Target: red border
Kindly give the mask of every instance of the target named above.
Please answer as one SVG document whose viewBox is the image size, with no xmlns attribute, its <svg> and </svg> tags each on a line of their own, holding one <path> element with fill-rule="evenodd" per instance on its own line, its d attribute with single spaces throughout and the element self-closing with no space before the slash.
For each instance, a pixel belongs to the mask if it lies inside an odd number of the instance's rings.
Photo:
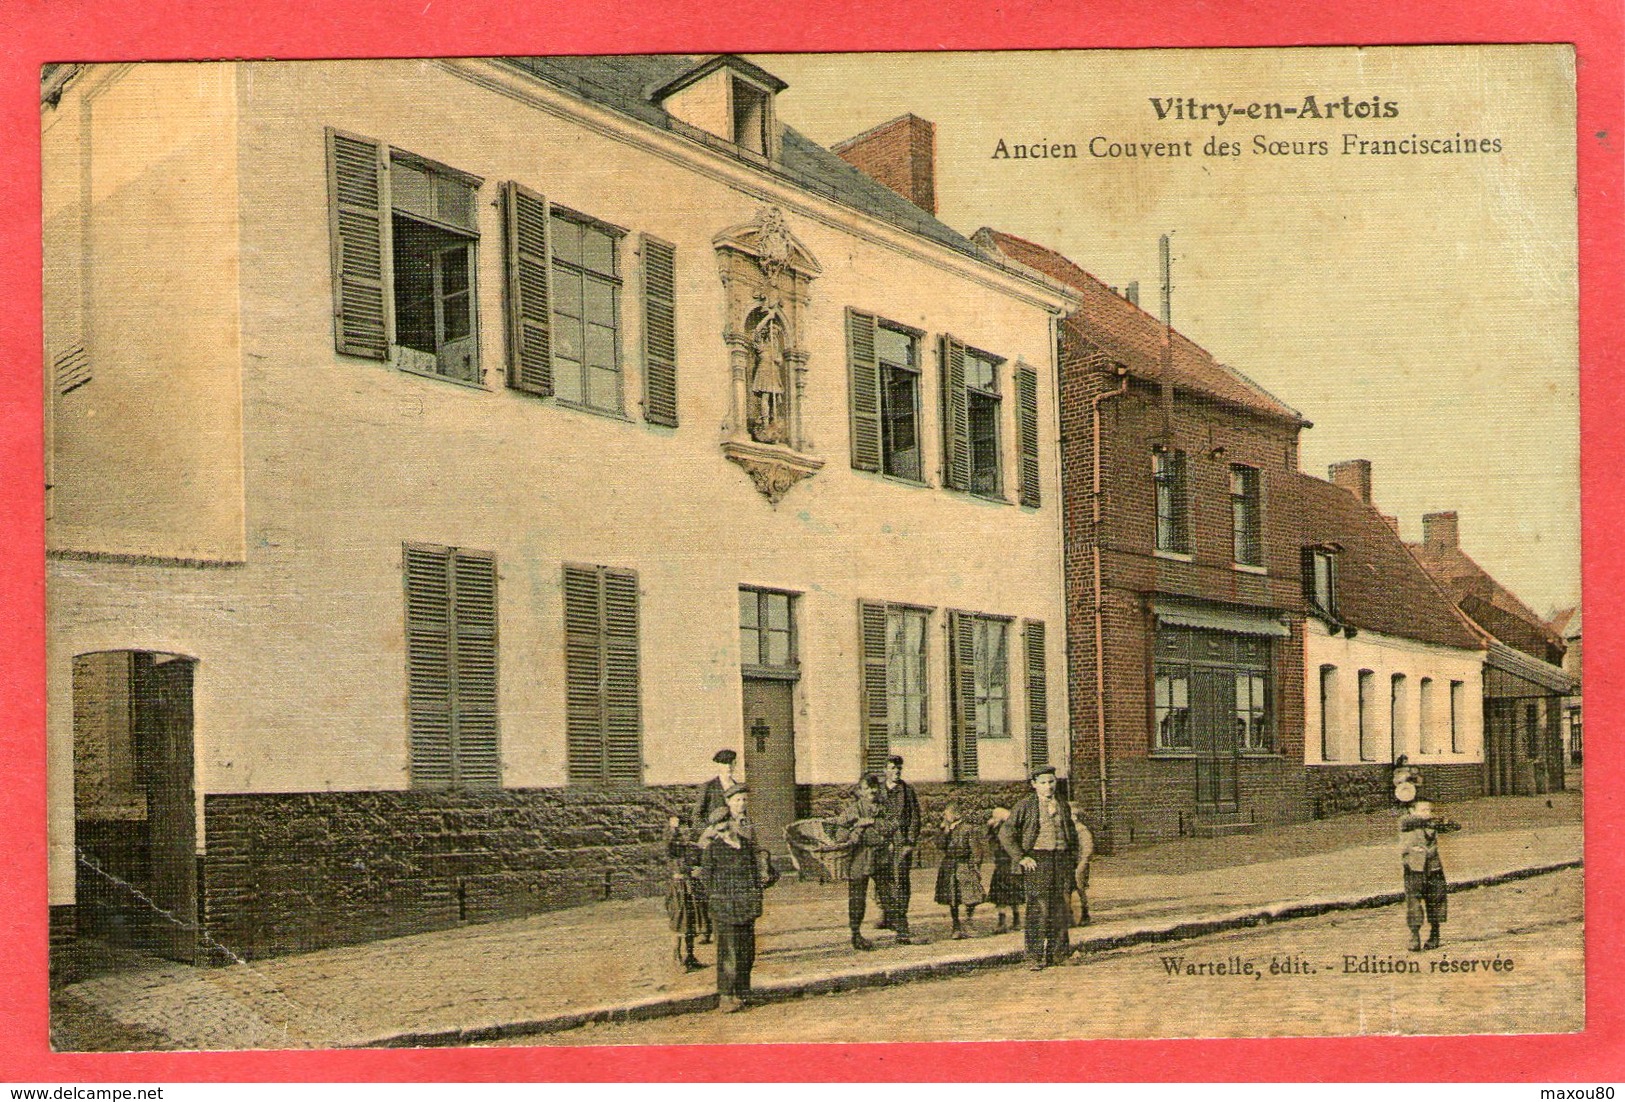
<svg viewBox="0 0 1625 1102">
<path fill-rule="evenodd" d="M 1625 856 L 1612 846 L 1622 772 L 1612 725 L 1622 715 L 1615 594 L 1625 591 L 1624 508 L 1614 501 L 1625 445 L 1614 419 L 1625 403 L 1622 113 L 1621 8 L 1617 0 L 1396 0 L 1325 6 L 1282 0 L 1169 0 L 1145 5 L 1099 0 L 1010 0 L 998 6 L 955 0 L 731 2 L 677 5 L 650 2 L 517 4 L 510 0 L 342 0 L 305 11 L 271 0 L 13 0 L 4 7 L 7 51 L 0 69 L 0 134 L 18 155 L 0 181 L 0 273 L 10 294 L 0 321 L 0 348 L 12 370 L 0 372 L 0 443 L 7 475 L 0 487 L 0 547 L 12 568 L 0 575 L 0 615 L 9 626 L 10 661 L 0 668 L 0 759 L 14 765 L 0 796 L 0 975 L 11 979 L 0 1015 L 0 1081 L 693 1080 L 1326 1080 L 1608 1081 L 1622 1070 L 1621 988 L 1609 966 L 1620 946 L 1621 916 L 1602 902 L 1621 882 Z M 1548 1037 L 1233 1041 L 801 1046 L 711 1048 L 446 1050 L 397 1052 L 56 1055 L 46 1042 L 42 509 L 37 68 L 46 61 L 684 51 L 773 51 L 1524 42 L 1575 42 L 1578 50 L 1585 617 L 1593 629 L 1587 650 L 1588 1028 L 1584 1034 Z"/>
</svg>

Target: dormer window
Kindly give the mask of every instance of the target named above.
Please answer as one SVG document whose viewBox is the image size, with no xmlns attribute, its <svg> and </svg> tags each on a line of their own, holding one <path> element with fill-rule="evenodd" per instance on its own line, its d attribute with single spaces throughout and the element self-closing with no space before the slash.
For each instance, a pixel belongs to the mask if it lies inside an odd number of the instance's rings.
<svg viewBox="0 0 1625 1102">
<path fill-rule="evenodd" d="M 735 77 L 732 81 L 733 142 L 739 147 L 764 156 L 768 155 L 771 148 L 769 126 L 772 114 L 772 98 L 768 91 Z"/>
<path fill-rule="evenodd" d="M 1337 621 L 1337 554 L 1342 549 L 1333 543 L 1303 548 L 1303 586 L 1305 599 L 1313 611 L 1329 620 Z"/>
</svg>

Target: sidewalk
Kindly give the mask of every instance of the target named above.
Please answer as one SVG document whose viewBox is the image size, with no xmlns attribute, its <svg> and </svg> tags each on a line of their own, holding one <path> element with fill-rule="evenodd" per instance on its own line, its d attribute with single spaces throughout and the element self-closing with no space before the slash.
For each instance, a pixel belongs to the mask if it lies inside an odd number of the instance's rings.
<svg viewBox="0 0 1625 1102">
<path fill-rule="evenodd" d="M 156 1035 L 183 1049 L 276 1048 L 454 1044 L 568 1029 L 588 1022 L 691 1012 L 714 1006 L 714 971 L 676 973 L 660 899 L 611 902 L 526 918 L 219 968 L 195 968 L 159 961 L 58 987 L 56 996 L 85 1005 L 143 1037 Z M 1073 933 L 1089 949 L 1178 937 L 1345 908 L 1383 905 L 1400 898 L 1393 816 L 1378 813 L 1305 824 L 1240 838 L 1180 841 L 1099 860 L 1091 890 L 1092 925 Z M 785 882 L 771 890 L 759 931 L 755 987 L 764 998 L 780 998 L 896 982 L 1017 961 L 1021 951 L 1020 934 L 990 935 L 992 915 L 979 908 L 977 938 L 950 941 L 945 909 L 930 901 L 935 869 L 917 869 L 911 915 L 926 944 L 893 947 L 888 934 L 877 934 L 875 953 L 855 953 L 847 943 L 845 885 Z M 1578 864 L 1583 844 L 1578 792 L 1553 797 L 1484 799 L 1449 809 L 1470 828 L 1440 841 L 1456 889 Z"/>
</svg>

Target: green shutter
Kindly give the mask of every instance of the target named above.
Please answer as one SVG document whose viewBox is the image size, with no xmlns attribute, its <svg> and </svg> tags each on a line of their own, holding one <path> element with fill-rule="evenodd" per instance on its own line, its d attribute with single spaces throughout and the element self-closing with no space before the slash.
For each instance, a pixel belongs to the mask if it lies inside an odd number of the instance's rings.
<svg viewBox="0 0 1625 1102">
<path fill-rule="evenodd" d="M 877 354 L 877 320 L 875 316 L 848 308 L 846 316 L 849 358 L 849 375 L 851 426 L 851 462 L 854 469 L 877 472 L 882 468 L 880 372 Z"/>
<path fill-rule="evenodd" d="M 952 610 L 949 615 L 950 647 L 950 678 L 954 704 L 953 739 L 951 766 L 954 781 L 976 780 L 978 772 L 976 721 L 975 616 Z"/>
<path fill-rule="evenodd" d="M 644 300 L 644 361 L 645 417 L 648 422 L 673 427 L 678 425 L 677 398 L 677 363 L 675 281 L 675 247 L 667 243 L 644 235 L 641 248 Z"/>
<path fill-rule="evenodd" d="M 945 335 L 941 338 L 940 349 L 943 428 L 943 482 L 948 489 L 969 491 L 971 482 L 968 399 L 965 381 L 965 344 Z"/>
<path fill-rule="evenodd" d="M 862 718 L 862 772 L 882 773 L 889 753 L 889 707 L 887 637 L 888 616 L 886 604 L 858 601 L 862 662 L 861 714 Z"/>
<path fill-rule="evenodd" d="M 605 780 L 619 784 L 641 784 L 643 777 L 641 750 L 641 706 L 640 699 L 637 576 L 634 572 L 604 569 L 602 573 L 604 598 L 604 650 Z"/>
<path fill-rule="evenodd" d="M 454 782 L 463 787 L 500 787 L 501 779 L 498 741 L 496 564 L 493 555 L 460 550 L 453 551 L 453 598 Z"/>
<path fill-rule="evenodd" d="M 601 588 L 596 568 L 565 566 L 563 592 L 565 620 L 567 769 L 569 782 L 573 784 L 599 783 L 604 779 L 603 741 L 604 731 L 603 696 L 603 659 L 601 643 Z"/>
<path fill-rule="evenodd" d="M 544 197 L 509 180 L 503 184 L 504 208 L 508 358 L 508 386 L 545 397 L 553 394 L 553 375 L 551 359 L 549 287 L 550 265 L 548 250 L 548 206 Z"/>
<path fill-rule="evenodd" d="M 449 787 L 453 782 L 451 591 L 447 550 L 406 546 L 404 551 L 407 651 L 408 714 L 411 784 L 415 787 Z"/>
<path fill-rule="evenodd" d="M 1047 678 L 1046 680 L 1046 635 L 1045 622 L 1038 620 L 1026 620 L 1024 627 L 1029 770 L 1049 763 Z"/>
<path fill-rule="evenodd" d="M 1020 449 L 1020 504 L 1037 508 L 1041 503 L 1039 455 L 1038 400 L 1037 374 L 1033 367 L 1018 365 L 1015 375 L 1017 394 L 1018 433 Z"/>
<path fill-rule="evenodd" d="M 336 349 L 341 353 L 387 361 L 390 343 L 390 305 L 387 301 L 386 248 L 389 210 L 382 144 L 328 129 L 326 133 L 328 161 L 331 247 Z"/>
</svg>

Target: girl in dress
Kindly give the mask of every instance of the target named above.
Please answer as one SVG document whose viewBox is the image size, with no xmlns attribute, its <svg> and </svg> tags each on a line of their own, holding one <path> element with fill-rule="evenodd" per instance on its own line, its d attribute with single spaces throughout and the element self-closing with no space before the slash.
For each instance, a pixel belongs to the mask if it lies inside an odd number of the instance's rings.
<svg viewBox="0 0 1625 1102">
<path fill-rule="evenodd" d="M 669 818 L 666 836 L 668 863 L 670 873 L 666 903 L 670 928 L 675 935 L 674 956 L 676 963 L 689 972 L 705 967 L 693 954 L 695 939 L 701 928 L 704 908 L 702 887 L 694 874 L 701 864 L 701 850 L 690 839 L 676 816 Z"/>
<path fill-rule="evenodd" d="M 1024 886 L 1020 870 L 1013 867 L 1009 856 L 999 840 L 999 828 L 1011 816 L 1011 811 L 1003 807 L 995 807 L 986 825 L 987 844 L 993 859 L 993 869 L 987 898 L 998 910 L 997 933 L 1021 928 L 1020 908 L 1024 901 Z M 1008 928 L 1006 924 L 1006 911 L 1009 917 Z"/>
<path fill-rule="evenodd" d="M 944 854 L 936 880 L 935 901 L 948 907 L 952 925 L 952 939 L 963 939 L 969 936 L 961 922 L 960 907 L 966 907 L 965 923 L 969 925 L 975 908 L 984 898 L 974 847 L 971 826 L 962 820 L 957 803 L 949 802 L 943 810 L 940 843 Z"/>
</svg>

